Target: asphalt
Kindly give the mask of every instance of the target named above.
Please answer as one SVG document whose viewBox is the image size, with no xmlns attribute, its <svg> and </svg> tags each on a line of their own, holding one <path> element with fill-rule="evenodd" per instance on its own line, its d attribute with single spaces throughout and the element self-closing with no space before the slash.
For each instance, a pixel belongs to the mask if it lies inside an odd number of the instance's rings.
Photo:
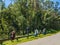
<svg viewBox="0 0 60 45">
<path fill-rule="evenodd" d="M 16 45 L 60 45 L 60 33 L 57 33 L 57 34 L 50 36 L 38 39 L 32 41 L 26 42 L 19 44 Z"/>
</svg>

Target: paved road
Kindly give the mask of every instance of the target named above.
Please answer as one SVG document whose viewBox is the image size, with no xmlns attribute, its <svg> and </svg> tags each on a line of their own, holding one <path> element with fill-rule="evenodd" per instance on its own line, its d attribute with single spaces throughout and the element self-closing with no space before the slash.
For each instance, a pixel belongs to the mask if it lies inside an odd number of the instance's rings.
<svg viewBox="0 0 60 45">
<path fill-rule="evenodd" d="M 58 33 L 58 34 L 47 37 L 38 39 L 31 41 L 20 44 L 16 44 L 19 45 L 60 45 L 60 33 Z"/>
</svg>

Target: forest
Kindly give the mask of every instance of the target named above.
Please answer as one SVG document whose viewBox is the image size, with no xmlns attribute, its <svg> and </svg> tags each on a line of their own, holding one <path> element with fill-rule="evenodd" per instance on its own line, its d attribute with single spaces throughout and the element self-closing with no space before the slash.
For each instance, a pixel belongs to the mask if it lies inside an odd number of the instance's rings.
<svg viewBox="0 0 60 45">
<path fill-rule="evenodd" d="M 43 29 L 44 28 L 46 28 L 47 33 L 51 33 L 51 32 L 60 30 L 60 7 L 59 6 L 60 4 L 57 0 L 56 2 L 49 0 L 11 0 L 11 2 L 8 6 L 7 8 L 4 3 L 5 2 L 1 2 L 4 4 L 1 6 L 0 13 L 0 39 L 4 39 L 9 37 L 9 32 L 10 34 L 11 30 L 15 30 L 16 32 L 16 36 L 21 35 L 19 36 L 24 35 L 25 35 L 27 31 L 26 28 L 27 27 L 29 27 L 29 33 L 35 32 L 34 31 L 36 27 L 39 31 Z"/>
</svg>

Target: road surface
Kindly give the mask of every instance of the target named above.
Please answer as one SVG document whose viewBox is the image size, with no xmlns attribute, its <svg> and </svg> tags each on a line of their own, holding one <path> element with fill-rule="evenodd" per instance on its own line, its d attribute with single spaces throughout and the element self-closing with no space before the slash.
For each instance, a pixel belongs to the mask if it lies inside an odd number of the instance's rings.
<svg viewBox="0 0 60 45">
<path fill-rule="evenodd" d="M 60 45 L 60 33 L 50 36 L 43 38 L 37 39 L 32 41 L 21 43 L 23 44 L 16 44 L 19 45 Z"/>
</svg>

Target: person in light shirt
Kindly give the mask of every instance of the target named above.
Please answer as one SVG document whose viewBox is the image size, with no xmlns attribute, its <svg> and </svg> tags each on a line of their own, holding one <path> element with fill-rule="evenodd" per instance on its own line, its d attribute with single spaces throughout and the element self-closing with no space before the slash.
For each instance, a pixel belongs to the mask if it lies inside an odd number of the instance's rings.
<svg viewBox="0 0 60 45">
<path fill-rule="evenodd" d="M 38 36 L 38 29 L 36 27 L 34 34 L 36 36 Z"/>
</svg>

